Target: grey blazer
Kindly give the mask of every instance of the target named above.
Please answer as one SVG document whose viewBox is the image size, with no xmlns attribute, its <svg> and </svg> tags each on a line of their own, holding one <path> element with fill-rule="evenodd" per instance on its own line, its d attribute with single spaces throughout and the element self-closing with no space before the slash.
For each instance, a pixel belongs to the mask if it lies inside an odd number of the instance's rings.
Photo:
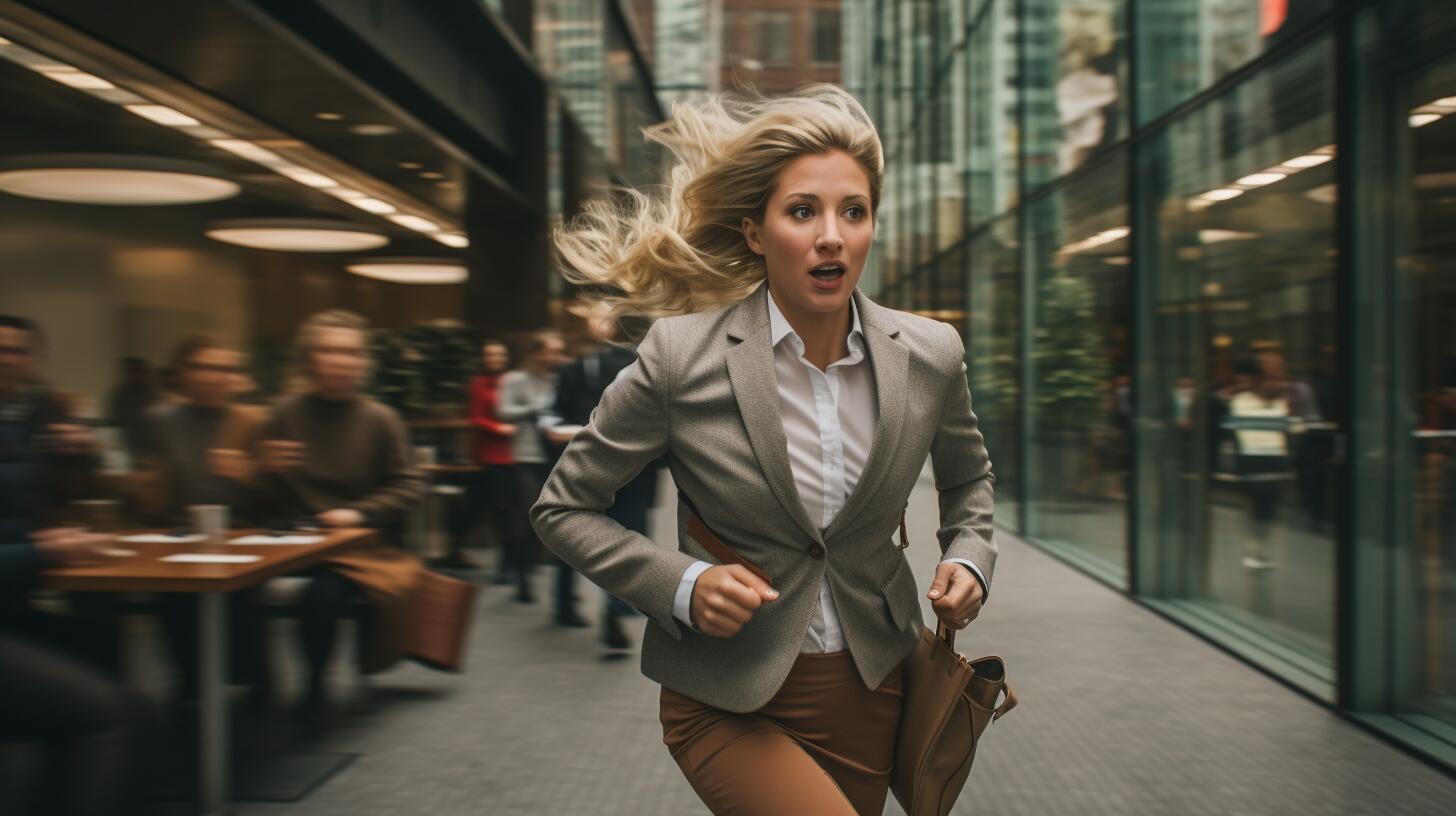
<svg viewBox="0 0 1456 816">
<path fill-rule="evenodd" d="M 701 702 L 736 713 L 757 710 L 775 695 L 794 663 L 817 602 L 820 581 L 829 581 L 849 649 L 866 687 L 874 688 L 913 650 L 922 621 L 916 581 L 893 537 L 927 455 L 931 456 L 941 516 L 937 535 L 943 556 L 969 559 L 991 581 L 996 553 L 992 535 L 993 473 L 971 404 L 961 341 L 953 327 L 879 306 L 855 290 L 878 396 L 879 412 L 872 446 L 862 476 L 829 528 L 821 530 L 808 517 L 798 496 L 787 453 L 771 347 L 766 285 L 744 300 L 720 311 L 659 319 L 642 340 L 637 363 L 624 370 L 604 395 L 587 428 L 575 437 L 552 472 L 530 516 L 544 544 L 589 579 L 649 616 L 641 666 L 646 677 Z M 696 560 L 717 561 L 686 533 L 687 508 L 679 504 L 677 551 L 661 547 L 605 516 L 617 490 L 663 453 L 679 490 L 688 496 L 711 531 L 767 573 L 781 597 L 763 605 L 735 637 L 715 638 L 681 625 L 673 616 L 674 598 L 683 572 Z"/>
</svg>

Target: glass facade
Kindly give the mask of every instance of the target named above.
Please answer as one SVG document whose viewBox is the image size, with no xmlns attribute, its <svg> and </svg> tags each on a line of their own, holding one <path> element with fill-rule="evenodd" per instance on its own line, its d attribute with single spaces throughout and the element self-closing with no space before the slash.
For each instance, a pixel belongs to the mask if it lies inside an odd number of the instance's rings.
<svg viewBox="0 0 1456 816">
<path fill-rule="evenodd" d="M 887 304 L 952 323 L 964 334 L 973 397 L 998 474 L 998 522 L 1308 693 L 1376 727 L 1438 762 L 1456 766 L 1456 354 L 1456 253 L 1446 236 L 1455 217 L 1456 13 L 1437 0 L 917 0 L 847 0 L 844 13 L 847 86 L 862 98 L 881 128 L 887 156 L 887 188 L 878 218 L 879 240 L 863 285 Z"/>
</svg>

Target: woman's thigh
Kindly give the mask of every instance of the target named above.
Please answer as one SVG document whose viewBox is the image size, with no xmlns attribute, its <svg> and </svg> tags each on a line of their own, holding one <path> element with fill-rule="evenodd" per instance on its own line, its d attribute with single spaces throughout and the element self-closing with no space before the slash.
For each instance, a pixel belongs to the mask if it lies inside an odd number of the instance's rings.
<svg viewBox="0 0 1456 816">
<path fill-rule="evenodd" d="M 709 707 L 665 688 L 662 693 L 661 712 L 665 744 L 696 793 L 716 816 L 856 816 L 856 810 L 834 780 L 798 742 L 770 720 L 753 714 L 734 714 Z"/>
</svg>

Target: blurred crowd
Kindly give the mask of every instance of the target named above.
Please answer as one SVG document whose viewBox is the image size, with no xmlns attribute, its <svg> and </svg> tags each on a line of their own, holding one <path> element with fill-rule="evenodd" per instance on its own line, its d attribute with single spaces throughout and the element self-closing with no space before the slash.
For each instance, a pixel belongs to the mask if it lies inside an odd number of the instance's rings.
<svg viewBox="0 0 1456 816">
<path fill-rule="evenodd" d="M 46 383 L 44 329 L 25 318 L 0 315 L 0 743 L 21 742 L 42 748 L 47 777 L 25 796 L 42 812 L 97 813 L 136 811 L 147 796 L 142 769 L 150 706 L 126 688 L 120 598 L 103 592 L 40 593 L 46 571 L 106 562 L 129 552 L 116 546 L 120 532 L 156 531 L 181 537 L 195 532 L 198 508 L 224 508 L 227 527 L 275 532 L 368 529 L 376 533 L 373 545 L 336 556 L 298 575 L 302 588 L 284 601 L 296 625 L 306 680 L 300 694 L 280 695 L 265 620 L 277 602 L 261 584 L 229 597 L 230 682 L 246 686 L 245 705 L 267 712 L 291 695 L 288 713 L 303 725 L 323 723 L 331 707 L 325 679 L 343 618 L 356 619 L 358 670 L 376 672 L 409 655 L 404 623 L 418 575 L 428 568 L 408 535 L 430 489 L 434 463 L 417 458 L 410 428 L 397 412 L 366 394 L 371 364 L 366 321 L 347 311 L 327 311 L 306 319 L 295 336 L 291 393 L 260 400 L 241 349 L 216 337 L 194 336 L 182 341 L 156 378 L 147 360 L 127 358 L 101 420 L 78 420 L 77 402 Z M 500 545 L 491 578 L 527 605 L 536 601 L 532 579 L 544 554 L 527 516 L 558 454 L 583 425 L 611 380 L 635 359 L 632 350 L 612 344 L 607 324 L 591 322 L 592 343 L 570 360 L 563 337 L 551 331 L 534 332 L 521 344 L 518 367 L 506 342 L 486 340 L 468 396 L 469 461 L 448 470 L 465 481 L 448 556 L 433 565 L 466 570 L 481 569 L 461 551 L 461 542 L 486 528 Z M 198 695 L 198 601 L 193 593 L 158 593 L 147 608 L 159 619 L 175 676 L 173 699 L 185 703 Z M 621 491 L 609 514 L 644 535 L 657 487 L 654 466 Z M 556 561 L 551 617 L 560 626 L 586 627 L 573 570 Z M 615 651 L 629 646 L 620 619 L 634 611 L 611 598 L 600 616 L 602 644 Z"/>
</svg>

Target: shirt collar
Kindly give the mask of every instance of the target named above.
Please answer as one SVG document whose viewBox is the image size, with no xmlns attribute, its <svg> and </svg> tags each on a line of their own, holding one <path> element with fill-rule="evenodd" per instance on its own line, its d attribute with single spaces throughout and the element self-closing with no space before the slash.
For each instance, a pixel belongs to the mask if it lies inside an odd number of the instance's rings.
<svg viewBox="0 0 1456 816">
<path fill-rule="evenodd" d="M 775 348 L 787 337 L 792 337 L 796 348 L 802 355 L 802 341 L 781 311 L 770 292 L 767 298 L 771 333 L 771 343 Z M 850 302 L 852 322 L 848 342 L 851 359 L 862 355 L 863 343 L 863 329 L 857 307 L 852 296 Z"/>
</svg>

